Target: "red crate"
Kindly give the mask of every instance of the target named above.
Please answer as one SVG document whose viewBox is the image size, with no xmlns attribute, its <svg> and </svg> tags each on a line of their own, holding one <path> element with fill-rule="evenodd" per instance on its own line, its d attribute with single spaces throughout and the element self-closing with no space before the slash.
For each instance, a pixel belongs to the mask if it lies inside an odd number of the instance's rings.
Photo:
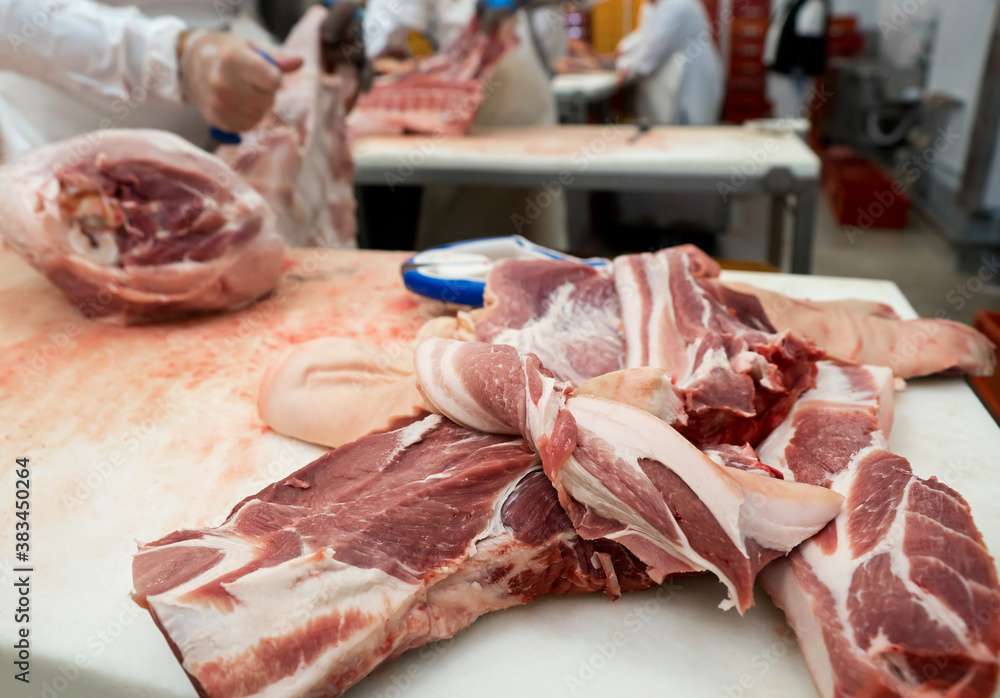
<svg viewBox="0 0 1000 698">
<path fill-rule="evenodd" d="M 735 18 L 768 18 L 770 15 L 770 0 L 734 0 L 732 7 L 732 13 Z"/>
<path fill-rule="evenodd" d="M 996 420 L 1000 422 L 1000 371 L 991 376 L 977 377 L 971 377 L 970 382 L 981 399 Z M 1000 346 L 1000 313 L 984 311 L 980 311 L 975 318 L 975 327 L 990 339 L 995 345 Z M 1000 347 L 996 352 L 999 364 L 1000 362 Z"/>
<path fill-rule="evenodd" d="M 872 228 L 905 229 L 911 202 L 905 191 L 888 176 L 882 169 L 866 158 L 850 154 L 847 149 L 837 149 L 835 153 L 826 153 L 822 179 L 835 216 L 841 225 L 849 225 L 863 229 Z"/>
</svg>

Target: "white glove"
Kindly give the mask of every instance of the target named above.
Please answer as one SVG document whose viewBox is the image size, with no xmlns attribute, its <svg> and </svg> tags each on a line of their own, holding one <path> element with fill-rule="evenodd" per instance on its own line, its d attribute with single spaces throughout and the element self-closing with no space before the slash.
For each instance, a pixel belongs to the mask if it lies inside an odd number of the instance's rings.
<svg viewBox="0 0 1000 698">
<path fill-rule="evenodd" d="M 185 102 L 196 105 L 209 124 L 227 131 L 238 132 L 247 131 L 259 122 L 272 108 L 275 93 L 280 86 L 282 73 L 297 70 L 302 64 L 302 58 L 271 55 L 276 65 L 271 64 L 247 39 L 230 33 L 196 30 L 183 33 L 178 41 L 180 75 Z"/>
</svg>

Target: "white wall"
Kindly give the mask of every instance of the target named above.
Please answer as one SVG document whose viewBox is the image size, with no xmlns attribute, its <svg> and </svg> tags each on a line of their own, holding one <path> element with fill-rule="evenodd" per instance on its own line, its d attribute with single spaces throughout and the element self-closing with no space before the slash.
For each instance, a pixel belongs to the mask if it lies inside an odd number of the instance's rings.
<svg viewBox="0 0 1000 698">
<path fill-rule="evenodd" d="M 832 11 L 834 15 L 847 14 L 852 14 L 857 16 L 862 29 L 871 29 L 876 27 L 878 18 L 878 3 L 874 0 L 832 0 Z"/>
<path fill-rule="evenodd" d="M 959 136 L 958 143 L 940 154 L 940 159 L 933 171 L 936 181 L 953 190 L 958 190 L 971 144 L 972 121 L 978 104 L 978 95 L 993 29 L 994 14 L 997 10 L 995 0 L 949 0 L 940 9 L 939 20 L 928 82 L 928 90 L 947 93 L 963 101 L 964 105 L 952 120 L 951 127 Z M 982 148 L 993 144 L 980 144 Z"/>
</svg>

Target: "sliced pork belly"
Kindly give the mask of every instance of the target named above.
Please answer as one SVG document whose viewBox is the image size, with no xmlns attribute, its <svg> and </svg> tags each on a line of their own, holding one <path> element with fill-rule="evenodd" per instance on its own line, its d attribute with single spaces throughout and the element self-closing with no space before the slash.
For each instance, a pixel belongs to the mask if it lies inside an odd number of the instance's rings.
<svg viewBox="0 0 1000 698">
<path fill-rule="evenodd" d="M 513 346 L 523 352 L 536 354 L 557 378 L 578 385 L 589 379 L 624 368 L 625 344 L 621 332 L 620 308 L 613 281 L 609 274 L 585 265 L 572 262 L 537 260 L 509 260 L 497 265 L 488 276 L 484 308 L 465 315 L 463 320 L 473 325 L 472 340 Z"/>
<path fill-rule="evenodd" d="M 997 681 L 1000 646 L 1000 593 L 995 566 L 963 498 L 944 483 L 915 477 L 908 462 L 888 450 L 886 436 L 891 425 L 892 373 L 889 369 L 821 362 L 815 390 L 805 393 L 787 420 L 757 450 L 762 461 L 782 471 L 786 479 L 827 486 L 846 497 L 845 509 L 825 530 L 761 572 L 761 582 L 796 632 L 817 687 L 824 697 L 879 696 L 971 698 L 992 695 Z"/>
<path fill-rule="evenodd" d="M 142 547 L 132 563 L 136 600 L 148 608 L 200 694 L 214 698 L 328 696 L 340 694 L 385 661 L 428 642 L 452 636 L 481 615 L 552 593 L 620 592 L 647 588 L 653 584 L 641 564 L 618 545 L 607 541 L 585 541 L 575 534 L 550 484 L 522 439 L 473 432 L 435 415 L 396 431 L 367 437 L 336 450 L 239 504 L 224 524 L 216 529 L 180 531 Z"/>
<path fill-rule="evenodd" d="M 970 326 L 948 320 L 936 319 L 900 320 L 891 310 L 883 306 L 854 302 L 819 303 L 797 300 L 744 284 L 726 282 L 720 285 L 722 296 L 729 297 L 727 291 L 755 297 L 761 310 L 773 326 L 782 331 L 790 331 L 814 342 L 832 358 L 845 362 L 890 367 L 898 377 L 906 378 L 936 374 L 991 375 L 995 368 L 994 346 L 986 337 Z"/>
<path fill-rule="evenodd" d="M 620 302 L 627 350 L 626 368 L 653 367 L 667 371 L 679 392 L 686 396 L 687 423 L 677 428 L 698 445 L 755 443 L 784 419 L 798 395 L 812 386 L 814 361 L 823 355 L 791 332 L 776 332 L 766 316 L 750 302 L 754 298 L 731 293 L 724 298 L 710 280 L 719 273 L 718 265 L 695 247 L 685 246 L 653 253 L 620 257 L 614 261 L 615 284 Z"/>
<path fill-rule="evenodd" d="M 163 132 L 129 129 L 104 131 L 63 141 L 35 150 L 17 163 L 0 169 L 0 237 L 54 283 L 84 315 L 129 323 L 153 322 L 196 313 L 235 309 L 249 304 L 273 290 L 279 281 L 285 249 L 273 216 L 263 199 L 219 160 L 174 135 Z"/>
<path fill-rule="evenodd" d="M 277 433 L 334 448 L 349 443 L 369 433 L 388 430 L 426 415 L 413 371 L 413 351 L 407 347 L 379 348 L 348 339 L 331 337 L 314 340 L 289 348 L 268 367 L 258 393 L 258 412 L 262 420 Z"/>
<path fill-rule="evenodd" d="M 745 452 L 723 451 L 716 456 L 738 462 L 729 468 L 706 456 L 667 423 L 644 411 L 622 403 L 586 396 L 574 396 L 570 385 L 555 380 L 534 355 L 523 355 L 508 346 L 429 338 L 417 348 L 415 364 L 422 391 L 430 405 L 458 423 L 488 432 L 523 435 L 541 456 L 545 471 L 559 492 L 559 500 L 582 537 L 593 540 L 617 540 L 650 567 L 649 574 L 658 582 L 673 574 L 712 571 L 728 586 L 731 602 L 742 611 L 752 605 L 754 578 L 762 567 L 822 529 L 839 512 L 843 498 L 822 488 L 787 483 L 747 469 Z"/>
</svg>

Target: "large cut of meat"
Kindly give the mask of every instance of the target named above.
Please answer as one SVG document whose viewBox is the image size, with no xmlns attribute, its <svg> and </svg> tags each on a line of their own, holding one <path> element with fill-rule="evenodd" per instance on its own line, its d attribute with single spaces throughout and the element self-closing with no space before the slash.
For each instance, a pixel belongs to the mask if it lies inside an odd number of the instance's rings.
<svg viewBox="0 0 1000 698">
<path fill-rule="evenodd" d="M 727 291 L 756 297 L 759 307 L 773 326 L 782 331 L 791 331 L 823 348 L 831 358 L 846 362 L 890 367 L 898 377 L 907 378 L 936 374 L 992 375 L 995 365 L 994 346 L 986 337 L 973 328 L 957 322 L 941 319 L 901 320 L 883 306 L 867 307 L 856 302 L 819 303 L 797 300 L 745 284 L 727 282 L 719 288 L 724 295 L 730 295 Z"/>
<path fill-rule="evenodd" d="M 783 481 L 762 474 L 766 469 L 747 465 L 748 454 L 735 450 L 718 452 L 717 457 L 736 460 L 731 468 L 708 457 L 662 420 L 630 405 L 588 396 L 572 396 L 572 386 L 555 380 L 534 355 L 524 355 L 508 346 L 430 338 L 417 347 L 415 363 L 420 386 L 429 404 L 456 422 L 480 430 L 504 434 L 522 434 L 541 457 L 545 472 L 559 492 L 559 500 L 580 536 L 590 540 L 608 539 L 622 544 L 649 566 L 649 574 L 658 582 L 671 575 L 711 571 L 728 587 L 731 602 L 743 611 L 753 604 L 753 586 L 758 570 L 819 531 L 839 512 L 843 498 L 823 488 Z"/>
<path fill-rule="evenodd" d="M 992 695 L 997 680 L 1000 645 L 1000 590 L 994 565 L 963 497 L 940 481 L 917 479 L 906 460 L 889 452 L 886 440 L 892 420 L 892 372 L 888 369 L 821 362 L 816 387 L 802 397 L 787 420 L 757 449 L 761 461 L 782 471 L 786 479 L 829 487 L 847 498 L 843 511 L 824 531 L 763 571 L 761 582 L 795 630 L 814 679 L 823 696 L 884 696 L 969 698 Z"/>
<path fill-rule="evenodd" d="M 262 194 L 276 213 L 280 231 L 291 246 L 345 247 L 354 245 L 357 231 L 353 193 L 353 163 L 347 142 L 346 106 L 358 89 L 358 79 L 355 68 L 341 67 L 336 75 L 324 72 L 320 51 L 320 27 L 328 11 L 313 6 L 293 29 L 282 49 L 283 54 L 301 57 L 304 63 L 298 70 L 283 75 L 281 87 L 276 95 L 273 112 L 243 137 L 241 145 L 220 147 L 216 153 Z"/>
<path fill-rule="evenodd" d="M 164 132 L 128 129 L 103 131 L 49 145 L 0 170 L 0 237 L 51 280 L 83 314 L 128 323 L 152 322 L 203 312 L 237 309 L 273 291 L 279 281 L 285 250 L 273 216 L 264 199 L 219 160 L 180 138 Z"/>
<path fill-rule="evenodd" d="M 793 333 L 777 333 L 764 314 L 755 311 L 747 301 L 734 291 L 724 296 L 708 280 L 719 273 L 718 265 L 694 246 L 684 246 L 654 253 L 620 257 L 615 260 L 615 283 L 620 301 L 627 352 L 625 365 L 629 368 L 651 367 L 665 369 L 687 401 L 687 423 L 677 428 L 697 445 L 756 443 L 786 416 L 796 398 L 812 385 L 815 359 L 823 355 Z"/>
<path fill-rule="evenodd" d="M 557 378 L 578 385 L 591 378 L 623 369 L 625 346 L 620 329 L 620 308 L 612 277 L 609 273 L 573 262 L 534 260 L 510 260 L 497 265 L 490 273 L 484 297 L 484 308 L 464 315 L 463 322 L 472 325 L 471 337 L 478 341 L 510 345 L 525 353 L 535 353 Z"/>
<path fill-rule="evenodd" d="M 137 600 L 148 608 L 199 692 L 211 698 L 333 696 L 347 689 L 382 663 L 424 643 L 452 636 L 484 613 L 531 601 L 544 594 L 582 593 L 603 590 L 613 595 L 653 585 L 643 566 L 615 542 L 582 540 L 573 530 L 537 460 L 521 439 L 473 432 L 434 415 L 400 430 L 367 437 L 337 450 L 239 503 L 222 527 L 178 532 L 141 548 L 132 565 Z"/>
<path fill-rule="evenodd" d="M 359 134 L 381 133 L 418 133 L 460 137 L 469 131 L 480 104 L 488 97 L 489 79 L 498 63 L 518 41 L 510 22 L 491 35 L 483 31 L 478 17 L 474 16 L 466 28 L 445 51 L 440 54 L 417 60 L 411 69 L 378 78 L 370 90 L 360 96 L 349 120 L 352 133 Z"/>
</svg>

